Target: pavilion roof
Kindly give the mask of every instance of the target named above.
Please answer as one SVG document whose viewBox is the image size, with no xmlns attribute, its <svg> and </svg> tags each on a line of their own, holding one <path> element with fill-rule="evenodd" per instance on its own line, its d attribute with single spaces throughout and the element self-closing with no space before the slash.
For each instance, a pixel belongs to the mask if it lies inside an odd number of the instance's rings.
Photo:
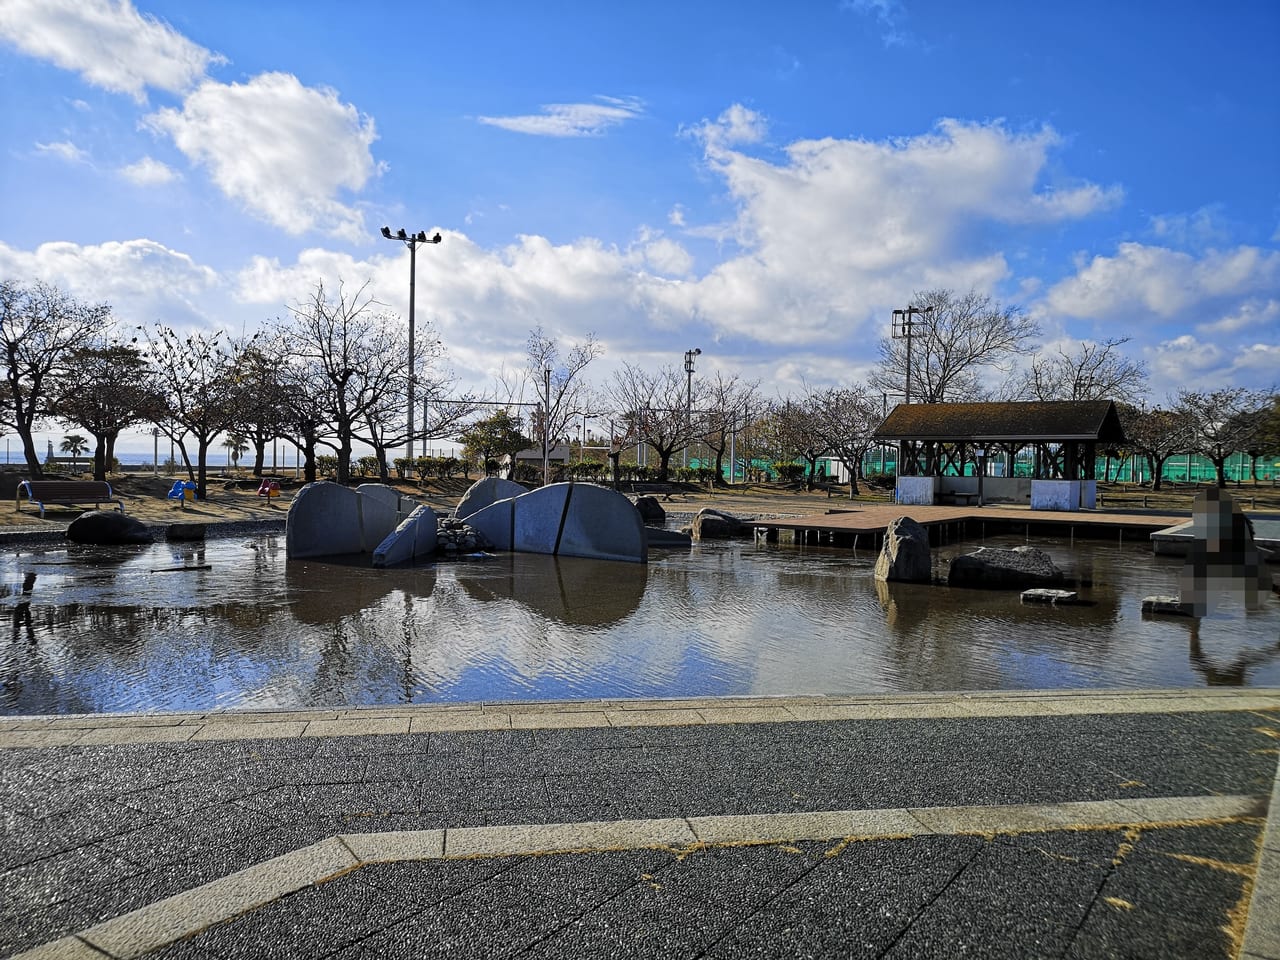
<svg viewBox="0 0 1280 960">
<path fill-rule="evenodd" d="M 877 439 L 952 442 L 966 441 L 1035 442 L 1094 441 L 1102 443 L 1124 443 L 1125 437 L 1113 400 L 1090 401 L 1041 401 L 1023 402 L 898 404 L 874 434 Z"/>
</svg>

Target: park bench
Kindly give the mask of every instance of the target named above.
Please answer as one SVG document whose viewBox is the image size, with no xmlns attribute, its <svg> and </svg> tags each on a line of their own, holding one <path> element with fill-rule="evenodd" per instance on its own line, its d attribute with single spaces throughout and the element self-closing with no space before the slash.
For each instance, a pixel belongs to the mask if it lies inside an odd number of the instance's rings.
<svg viewBox="0 0 1280 960">
<path fill-rule="evenodd" d="M 15 510 L 20 512 L 24 492 L 28 503 L 39 505 L 40 518 L 44 518 L 46 505 L 86 505 L 93 502 L 95 509 L 104 503 L 115 504 L 121 513 L 125 513 L 122 501 L 113 495 L 110 485 L 105 481 L 27 480 L 18 485 L 15 500 Z"/>
<path fill-rule="evenodd" d="M 950 491 L 939 494 L 940 501 L 947 502 L 957 505 L 962 505 L 969 506 L 978 503 L 978 494 L 975 492 L 966 492 Z"/>
</svg>

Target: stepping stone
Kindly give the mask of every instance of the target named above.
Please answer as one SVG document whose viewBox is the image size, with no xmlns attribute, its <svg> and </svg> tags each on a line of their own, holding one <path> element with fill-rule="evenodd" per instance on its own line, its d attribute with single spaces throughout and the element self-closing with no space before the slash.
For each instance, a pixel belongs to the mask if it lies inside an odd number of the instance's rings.
<svg viewBox="0 0 1280 960">
<path fill-rule="evenodd" d="M 1023 603 L 1035 603 L 1057 605 L 1072 605 L 1078 603 L 1078 593 L 1074 591 L 1048 588 L 1033 588 L 1022 591 L 1020 598 Z"/>
</svg>

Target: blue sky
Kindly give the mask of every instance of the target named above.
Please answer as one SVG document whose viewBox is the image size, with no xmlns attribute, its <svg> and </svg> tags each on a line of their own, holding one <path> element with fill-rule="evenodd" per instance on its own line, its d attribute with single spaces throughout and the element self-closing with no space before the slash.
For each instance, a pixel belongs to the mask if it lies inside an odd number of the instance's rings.
<svg viewBox="0 0 1280 960">
<path fill-rule="evenodd" d="M 499 370 L 519 368 L 528 331 L 538 323 L 568 345 L 594 332 L 607 352 L 590 370 L 597 383 L 624 359 L 655 369 L 700 346 L 700 369 L 760 378 L 768 395 L 865 378 L 893 310 L 927 287 L 979 288 L 1032 313 L 1044 329 L 1044 347 L 1128 335 L 1130 356 L 1147 362 L 1155 403 L 1183 386 L 1276 386 L 1280 364 L 1280 5 L 1270 1 L 1033 4 L 839 0 L 812 2 L 390 4 L 0 0 L 1 276 L 54 281 L 86 300 L 110 302 L 120 320 L 251 329 L 325 282 L 363 285 L 400 315 L 407 315 L 407 251 L 378 237 L 380 225 L 443 232 L 444 242 L 419 254 L 417 316 L 436 327 L 460 386 L 485 390 Z"/>
</svg>

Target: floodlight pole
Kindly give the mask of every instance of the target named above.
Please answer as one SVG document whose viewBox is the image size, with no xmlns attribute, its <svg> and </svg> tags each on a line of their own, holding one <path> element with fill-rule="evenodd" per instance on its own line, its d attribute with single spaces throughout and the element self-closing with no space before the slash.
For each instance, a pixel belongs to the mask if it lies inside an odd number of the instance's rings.
<svg viewBox="0 0 1280 960">
<path fill-rule="evenodd" d="M 408 335 L 408 349 L 409 357 L 407 399 L 407 438 L 406 451 L 409 470 L 413 468 L 414 450 L 416 365 L 415 348 L 415 292 L 416 270 L 416 247 L 422 243 L 439 244 L 442 240 L 441 234 L 437 232 L 430 239 L 423 230 L 415 234 L 409 234 L 402 228 L 393 234 L 388 226 L 383 226 L 380 233 L 385 239 L 398 240 L 410 249 L 410 269 Z"/>
<path fill-rule="evenodd" d="M 687 376 L 686 430 L 686 435 L 691 434 L 691 391 L 692 377 L 695 370 L 695 357 L 699 356 L 702 352 L 700 348 L 694 348 L 685 352 L 684 359 L 684 366 Z M 691 438 L 686 441 L 683 453 L 683 466 L 687 468 L 688 464 L 688 448 Z"/>
<path fill-rule="evenodd" d="M 893 310 L 891 333 L 893 339 L 906 339 L 906 368 L 904 402 L 910 405 L 911 399 L 911 379 L 912 371 L 911 360 L 914 317 L 918 315 L 923 316 L 932 316 L 933 307 L 919 308 L 913 305 L 906 308 Z"/>
</svg>

